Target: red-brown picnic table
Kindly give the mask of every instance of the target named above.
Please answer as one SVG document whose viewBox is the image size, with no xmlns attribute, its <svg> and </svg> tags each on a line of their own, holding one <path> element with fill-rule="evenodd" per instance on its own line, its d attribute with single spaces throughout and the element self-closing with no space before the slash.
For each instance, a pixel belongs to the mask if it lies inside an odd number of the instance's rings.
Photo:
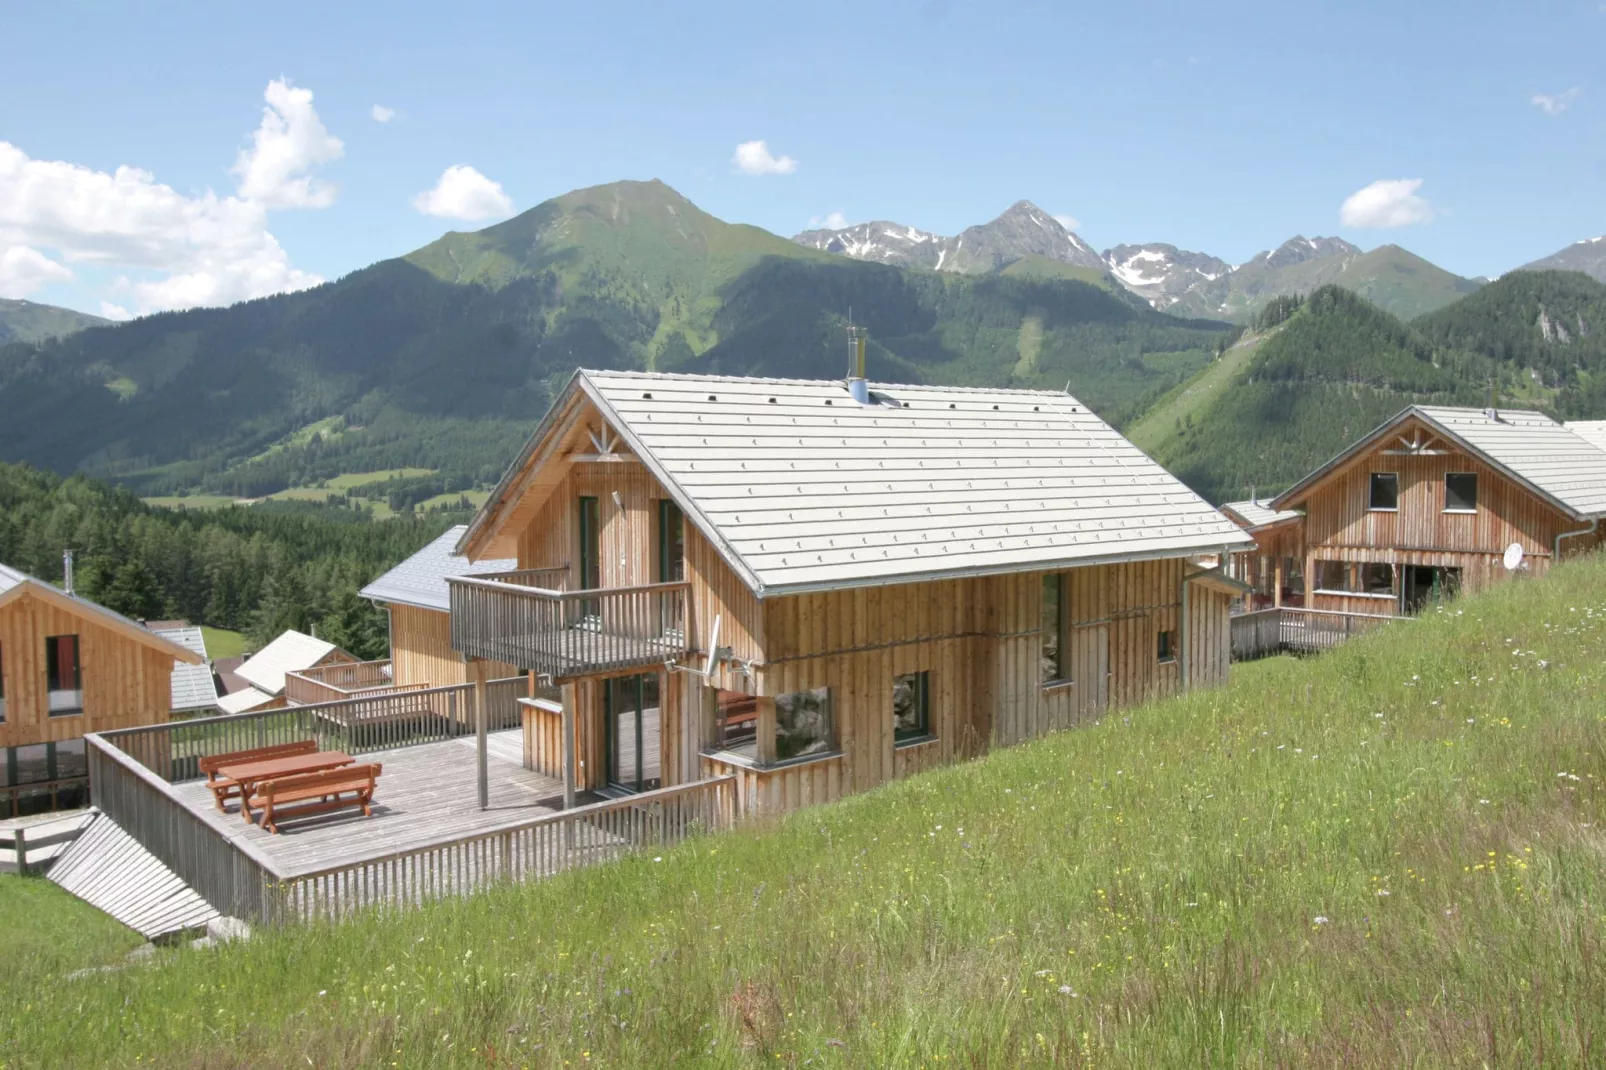
<svg viewBox="0 0 1606 1070">
<path fill-rule="evenodd" d="M 247 823 L 253 822 L 249 800 L 259 782 L 272 779 L 333 769 L 355 764 L 350 755 L 337 751 L 321 751 L 223 767 L 218 770 L 218 774 L 238 783 L 241 788 L 241 811 Z"/>
</svg>

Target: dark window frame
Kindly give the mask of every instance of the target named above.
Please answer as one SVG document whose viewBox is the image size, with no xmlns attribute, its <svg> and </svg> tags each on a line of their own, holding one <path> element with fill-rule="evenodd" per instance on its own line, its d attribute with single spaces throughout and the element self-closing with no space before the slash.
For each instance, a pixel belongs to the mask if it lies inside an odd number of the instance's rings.
<svg viewBox="0 0 1606 1070">
<path fill-rule="evenodd" d="M 930 722 L 930 674 L 927 669 L 914 672 L 895 675 L 893 679 L 894 704 L 892 709 L 895 746 L 917 743 L 933 738 Z M 913 704 L 917 714 L 918 724 L 909 728 L 898 728 L 895 697 L 898 686 L 905 681 L 909 681 L 914 693 Z"/>
<path fill-rule="evenodd" d="M 1478 477 L 1476 472 L 1446 472 L 1444 479 L 1445 502 L 1443 511 L 1447 513 L 1460 514 L 1473 514 L 1477 512 L 1478 490 Z M 1468 501 L 1467 496 L 1459 494 L 1452 495 L 1451 480 L 1470 480 L 1470 504 L 1453 504 L 1454 500 Z"/>
<path fill-rule="evenodd" d="M 84 712 L 83 681 L 81 662 L 81 639 L 78 633 L 46 636 L 46 681 L 48 717 L 59 717 L 80 715 Z M 62 675 L 63 667 L 61 663 L 64 641 L 70 642 L 71 662 L 71 680 Z M 56 707 L 56 695 L 76 695 L 76 705 Z M 68 682 L 72 686 L 60 686 Z"/>
<path fill-rule="evenodd" d="M 1066 574 L 1057 572 L 1044 574 L 1040 618 L 1041 686 L 1048 687 L 1074 683 L 1071 673 L 1067 672 L 1068 632 L 1067 626 L 1069 585 Z M 1052 589 L 1054 612 L 1049 611 L 1050 593 Z"/>
<path fill-rule="evenodd" d="M 1366 562 L 1359 565 L 1359 580 L 1356 585 L 1358 589 L 1355 593 L 1377 596 L 1386 595 L 1393 597 L 1397 596 L 1398 569 L 1390 562 Z M 1382 589 L 1382 584 L 1374 586 L 1377 576 L 1373 574 L 1373 570 L 1387 570 L 1388 579 L 1386 589 Z"/>
<path fill-rule="evenodd" d="M 1167 629 L 1163 628 L 1158 630 L 1156 643 L 1157 663 L 1166 664 L 1177 662 L 1179 653 L 1177 633 L 1175 629 Z"/>
<path fill-rule="evenodd" d="M 666 498 L 658 501 L 657 562 L 657 582 L 678 582 L 685 579 L 685 515 L 676 502 Z"/>
<path fill-rule="evenodd" d="M 1399 473 L 1391 471 L 1370 472 L 1368 495 L 1368 511 L 1384 511 L 1397 512 L 1399 508 L 1400 486 Z M 1392 485 L 1392 503 L 1388 505 L 1377 505 L 1379 487 Z"/>
</svg>

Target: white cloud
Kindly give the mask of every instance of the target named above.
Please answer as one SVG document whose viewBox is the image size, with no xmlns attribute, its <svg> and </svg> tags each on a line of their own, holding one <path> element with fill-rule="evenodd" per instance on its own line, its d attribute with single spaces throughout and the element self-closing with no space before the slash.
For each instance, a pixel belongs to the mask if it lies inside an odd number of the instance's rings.
<svg viewBox="0 0 1606 1070">
<path fill-rule="evenodd" d="M 18 244 L 0 251 L 0 297 L 19 298 L 27 296 L 48 283 L 69 280 L 74 276 L 71 270 L 32 247 Z"/>
<path fill-rule="evenodd" d="M 62 161 L 35 160 L 15 146 L 0 140 L 0 248 L 18 263 L 33 259 L 15 249 L 53 250 L 59 266 L 84 263 L 131 269 L 143 275 L 118 279 L 117 292 L 130 294 L 141 313 L 226 303 L 317 285 L 322 279 L 292 267 L 284 250 L 267 228 L 267 210 L 263 203 L 212 193 L 188 197 L 157 181 L 149 172 L 125 165 L 109 173 Z"/>
<path fill-rule="evenodd" d="M 841 230 L 851 225 L 844 213 L 840 211 L 833 211 L 823 216 L 811 217 L 808 223 L 809 229 L 820 229 Z"/>
<path fill-rule="evenodd" d="M 270 208 L 318 208 L 330 206 L 336 198 L 336 187 L 306 174 L 313 166 L 340 158 L 344 152 L 343 143 L 326 129 L 312 105 L 313 93 L 307 89 L 294 87 L 282 78 L 269 83 L 263 96 L 267 103 L 258 129 L 253 133 L 251 148 L 241 150 L 232 171 L 240 177 L 239 196 L 246 200 L 258 202 Z"/>
<path fill-rule="evenodd" d="M 744 174 L 756 176 L 790 174 L 796 171 L 798 163 L 794 158 L 784 155 L 778 156 L 772 155 L 765 140 L 755 140 L 742 143 L 737 146 L 732 158 L 732 164 L 737 171 Z"/>
<path fill-rule="evenodd" d="M 1580 87 L 1574 87 L 1557 94 L 1536 94 L 1531 97 L 1530 103 L 1548 115 L 1554 116 L 1566 111 L 1582 92 Z"/>
<path fill-rule="evenodd" d="M 397 116 L 396 110 L 379 104 L 372 105 L 370 113 L 373 120 L 379 123 L 384 124 L 388 123 Z"/>
<path fill-rule="evenodd" d="M 132 313 L 125 307 L 108 301 L 102 300 L 99 305 L 100 315 L 108 320 L 120 321 L 132 318 Z"/>
<path fill-rule="evenodd" d="M 1057 214 L 1052 217 L 1067 231 L 1075 231 L 1081 224 L 1079 220 L 1068 214 Z"/>
<path fill-rule="evenodd" d="M 500 185 L 467 164 L 447 167 L 434 187 L 415 196 L 412 201 L 414 208 L 428 215 L 469 221 L 510 216 L 514 210 L 513 203 Z"/>
<path fill-rule="evenodd" d="M 1348 196 L 1341 206 L 1341 221 L 1344 226 L 1363 228 L 1391 228 L 1431 222 L 1434 217 L 1433 206 L 1416 192 L 1423 184 L 1423 179 L 1378 180 Z"/>
</svg>

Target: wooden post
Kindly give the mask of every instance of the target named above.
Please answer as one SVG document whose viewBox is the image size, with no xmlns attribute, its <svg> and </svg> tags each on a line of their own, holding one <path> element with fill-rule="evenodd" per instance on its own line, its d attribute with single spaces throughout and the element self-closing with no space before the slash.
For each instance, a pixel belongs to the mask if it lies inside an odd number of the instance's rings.
<svg viewBox="0 0 1606 1070">
<path fill-rule="evenodd" d="M 576 740 L 578 685 L 571 680 L 561 685 L 562 707 L 562 744 L 563 806 L 566 811 L 575 807 L 576 793 Z"/>
<path fill-rule="evenodd" d="M 489 808 L 488 771 L 488 741 L 487 730 L 489 697 L 486 676 L 486 664 L 482 658 L 470 657 L 468 666 L 473 686 L 476 741 L 478 800 L 481 811 Z"/>
<path fill-rule="evenodd" d="M 26 877 L 29 872 L 27 861 L 26 834 L 24 827 L 18 827 L 14 830 L 13 841 L 16 866 L 18 875 Z"/>
<path fill-rule="evenodd" d="M 1284 578 L 1284 557 L 1280 554 L 1275 557 L 1274 576 L 1274 608 L 1281 608 L 1282 602 L 1282 593 Z"/>
<path fill-rule="evenodd" d="M 756 752 L 758 765 L 767 766 L 774 764 L 776 754 L 776 716 L 775 701 L 772 696 L 757 696 L 756 701 L 757 723 Z"/>
</svg>

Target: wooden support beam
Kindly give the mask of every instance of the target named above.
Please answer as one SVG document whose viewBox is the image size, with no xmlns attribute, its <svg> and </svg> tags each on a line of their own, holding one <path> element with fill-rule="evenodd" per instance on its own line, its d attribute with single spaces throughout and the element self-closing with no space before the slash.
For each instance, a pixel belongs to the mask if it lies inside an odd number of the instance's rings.
<svg viewBox="0 0 1606 1070">
<path fill-rule="evenodd" d="M 561 684 L 563 718 L 561 731 L 563 744 L 562 763 L 564 809 L 571 809 L 575 806 L 576 792 L 576 761 L 579 690 L 577 683 L 571 680 Z"/>
<path fill-rule="evenodd" d="M 757 696 L 756 701 L 757 723 L 757 732 L 756 747 L 758 764 L 766 766 L 774 763 L 776 755 L 776 714 L 775 699 L 771 696 Z"/>
<path fill-rule="evenodd" d="M 468 659 L 468 672 L 473 686 L 476 739 L 477 791 L 479 807 L 483 811 L 489 808 L 488 767 L 488 739 L 487 730 L 489 697 L 487 664 L 482 658 L 472 657 Z"/>
</svg>

